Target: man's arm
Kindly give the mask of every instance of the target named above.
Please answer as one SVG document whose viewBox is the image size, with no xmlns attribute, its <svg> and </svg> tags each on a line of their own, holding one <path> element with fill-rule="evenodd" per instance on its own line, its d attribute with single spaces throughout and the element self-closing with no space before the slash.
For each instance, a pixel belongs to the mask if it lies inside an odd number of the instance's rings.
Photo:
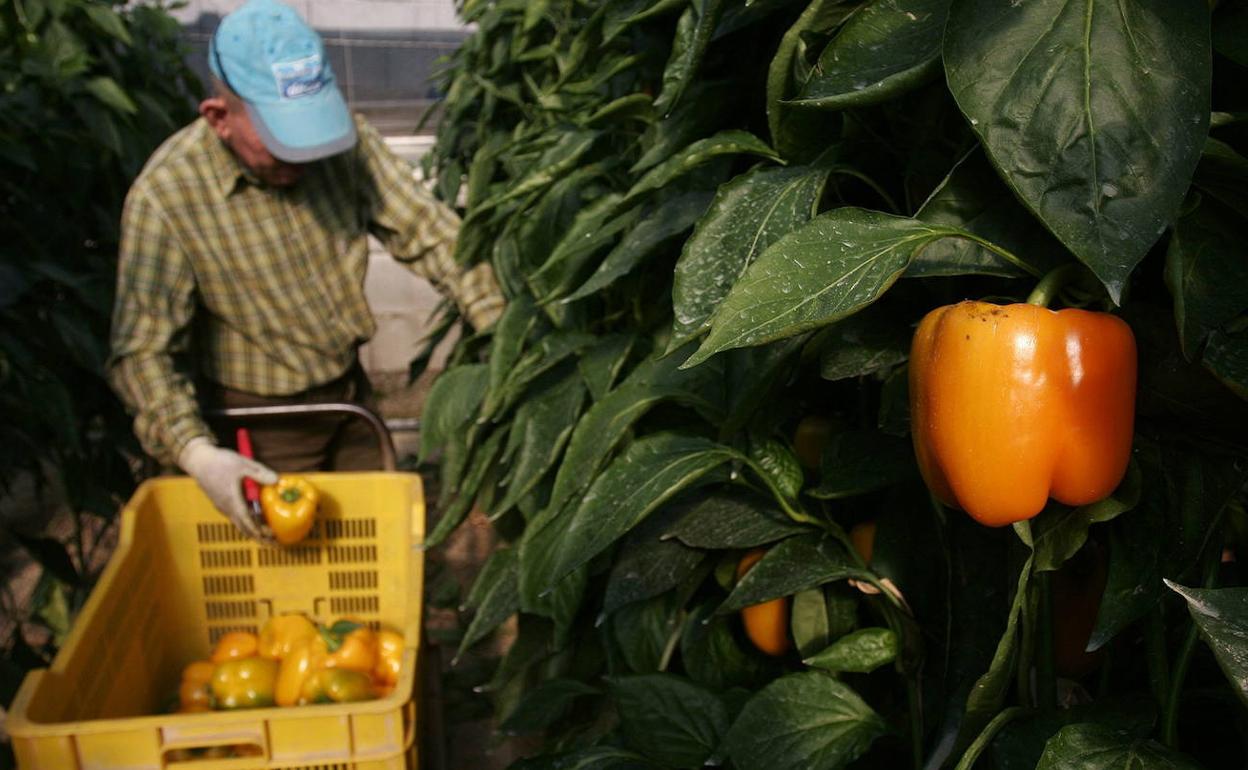
<svg viewBox="0 0 1248 770">
<path fill-rule="evenodd" d="M 370 230 L 383 244 L 391 255 L 417 274 L 427 279 L 441 292 L 451 297 L 474 329 L 483 329 L 493 324 L 503 309 L 505 301 L 489 264 L 482 263 L 467 269 L 456 263 L 453 255 L 460 221 L 454 212 L 425 191 L 413 177 L 411 166 L 391 152 L 377 131 L 364 120 L 358 120 L 359 151 L 365 166 L 371 215 Z"/>
<path fill-rule="evenodd" d="M 174 357 L 185 352 L 189 325 L 194 311 L 194 281 L 191 267 L 164 227 L 164 214 L 141 193 L 128 196 L 123 212 L 117 287 L 111 333 L 111 354 L 107 368 L 109 382 L 135 417 L 134 430 L 145 450 L 162 463 L 173 466 L 188 443 L 195 438 L 209 439 L 213 435 L 201 417 L 191 381 L 175 367 Z"/>
</svg>

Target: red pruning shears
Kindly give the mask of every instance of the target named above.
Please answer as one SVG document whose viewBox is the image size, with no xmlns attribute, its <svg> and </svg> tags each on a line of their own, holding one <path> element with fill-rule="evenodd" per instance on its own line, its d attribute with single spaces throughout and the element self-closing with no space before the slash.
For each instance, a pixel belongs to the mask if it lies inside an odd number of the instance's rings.
<svg viewBox="0 0 1248 770">
<path fill-rule="evenodd" d="M 260 485 L 253 479 L 249 477 L 243 477 L 243 486 L 244 496 L 250 507 L 254 516 L 259 523 L 264 524 L 265 522 L 260 500 Z M 236 435 L 239 454 L 247 458 L 254 459 L 254 454 L 249 433 L 246 428 L 238 428 Z"/>
</svg>

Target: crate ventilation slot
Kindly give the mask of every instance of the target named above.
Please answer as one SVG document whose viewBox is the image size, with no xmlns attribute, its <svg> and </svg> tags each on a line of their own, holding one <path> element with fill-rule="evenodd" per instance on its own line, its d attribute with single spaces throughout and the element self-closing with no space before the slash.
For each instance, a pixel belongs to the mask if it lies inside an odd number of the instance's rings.
<svg viewBox="0 0 1248 770">
<path fill-rule="evenodd" d="M 237 574 L 235 575 L 215 575 L 203 577 L 203 586 L 204 594 L 209 596 L 218 595 L 251 594 L 255 591 L 253 575 L 245 574 Z"/>
<path fill-rule="evenodd" d="M 377 570 L 362 570 L 358 571 L 329 571 L 329 590 L 372 590 L 377 588 L 379 579 Z"/>
<path fill-rule="evenodd" d="M 372 518 L 360 518 L 358 519 L 330 519 L 324 521 L 324 536 L 329 539 L 370 539 L 376 537 L 376 520 Z"/>
<path fill-rule="evenodd" d="M 299 547 L 297 548 L 264 548 L 258 551 L 258 564 L 263 567 L 270 566 L 284 566 L 315 565 L 321 563 L 321 549 L 316 547 Z"/>
<path fill-rule="evenodd" d="M 257 607 L 255 601 L 244 600 L 246 601 L 210 601 L 204 603 L 208 620 L 237 619 L 254 619 L 257 614 Z"/>
<path fill-rule="evenodd" d="M 198 542 L 202 544 L 209 543 L 229 543 L 246 541 L 247 539 L 233 524 L 227 522 L 223 523 L 197 523 L 197 534 Z"/>
<path fill-rule="evenodd" d="M 379 599 L 375 594 L 365 596 L 335 596 L 330 598 L 330 608 L 332 613 L 336 615 L 351 614 L 375 614 L 379 612 Z"/>
<path fill-rule="evenodd" d="M 234 569 L 251 567 L 252 563 L 250 549 L 237 549 L 221 550 L 213 549 L 200 551 L 201 567 L 205 569 Z"/>
<path fill-rule="evenodd" d="M 328 547 L 328 560 L 330 564 L 347 563 L 375 563 L 377 559 L 377 547 L 373 545 L 340 545 Z"/>
</svg>

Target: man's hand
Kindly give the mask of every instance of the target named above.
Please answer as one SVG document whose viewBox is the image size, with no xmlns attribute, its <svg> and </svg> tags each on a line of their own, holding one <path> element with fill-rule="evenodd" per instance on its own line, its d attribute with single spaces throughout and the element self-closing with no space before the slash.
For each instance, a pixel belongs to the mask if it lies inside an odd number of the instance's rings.
<svg viewBox="0 0 1248 770">
<path fill-rule="evenodd" d="M 200 437 L 191 440 L 179 455 L 178 464 L 186 473 L 194 478 L 216 507 L 234 523 L 238 529 L 251 538 L 264 542 L 271 539 L 261 527 L 261 522 L 256 521 L 242 491 L 243 477 L 249 477 L 262 484 L 272 484 L 277 482 L 278 474 L 271 469 L 234 451 L 213 445 L 207 438 Z"/>
</svg>

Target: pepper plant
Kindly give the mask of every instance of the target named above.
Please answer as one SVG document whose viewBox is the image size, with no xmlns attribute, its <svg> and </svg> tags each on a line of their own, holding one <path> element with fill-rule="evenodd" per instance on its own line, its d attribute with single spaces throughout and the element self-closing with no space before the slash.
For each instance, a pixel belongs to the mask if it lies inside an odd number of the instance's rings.
<svg viewBox="0 0 1248 770">
<path fill-rule="evenodd" d="M 30 648 L 22 631 L 27 621 L 50 627 L 52 642 L 67 631 L 72 612 L 86 598 L 99 560 L 83 530 L 100 531 L 134 489 L 141 454 L 124 411 L 104 379 L 121 210 L 129 184 L 160 141 L 194 117 L 193 98 L 201 87 L 186 63 L 179 25 L 159 3 L 129 4 L 95 0 L 17 0 L 0 4 L 0 503 L 0 540 L 20 543 L 45 569 L 32 606 L 16 606 L 10 593 L 2 606 L 13 637 L 0 640 L 0 702 L 8 704 L 26 668 L 46 665 L 55 644 Z M 45 531 L 55 505 L 63 502 L 71 514 L 72 532 L 55 536 Z M 28 515 L 20 517 L 22 490 L 38 490 Z M 49 483 L 59 492 L 43 495 Z"/>
<path fill-rule="evenodd" d="M 465 0 L 460 12 L 476 29 L 446 65 L 444 116 L 427 166 L 443 199 L 463 206 L 459 259 L 492 264 L 510 302 L 496 327 L 462 339 L 427 399 L 421 452 L 440 458 L 440 516 L 429 545 L 441 543 L 475 506 L 487 514 L 502 540 L 465 599 L 473 614 L 461 652 L 515 616 L 515 641 L 482 686 L 503 733 L 540 735 L 540 750 L 517 767 L 939 768 L 1236 767 L 1248 765 L 1247 674 L 1240 635 L 1248 623 L 1241 572 L 1248 445 L 1248 262 L 1241 251 L 1248 233 L 1248 3 L 1224 1 L 994 0 Z M 908 361 L 915 327 L 930 310 L 969 298 L 1004 305 L 1034 295 L 1041 304 L 1113 314 L 1127 323 L 1139 352 L 1130 460 L 1109 497 L 987 527 L 927 490 L 911 439 Z M 761 624 L 779 616 L 788 638 L 756 649 L 739 611 L 759 604 Z M 1028 426 L 1004 421 L 993 428 L 962 427 L 986 451 Z M 1013 367 L 1007 355 L 978 365 Z"/>
</svg>

